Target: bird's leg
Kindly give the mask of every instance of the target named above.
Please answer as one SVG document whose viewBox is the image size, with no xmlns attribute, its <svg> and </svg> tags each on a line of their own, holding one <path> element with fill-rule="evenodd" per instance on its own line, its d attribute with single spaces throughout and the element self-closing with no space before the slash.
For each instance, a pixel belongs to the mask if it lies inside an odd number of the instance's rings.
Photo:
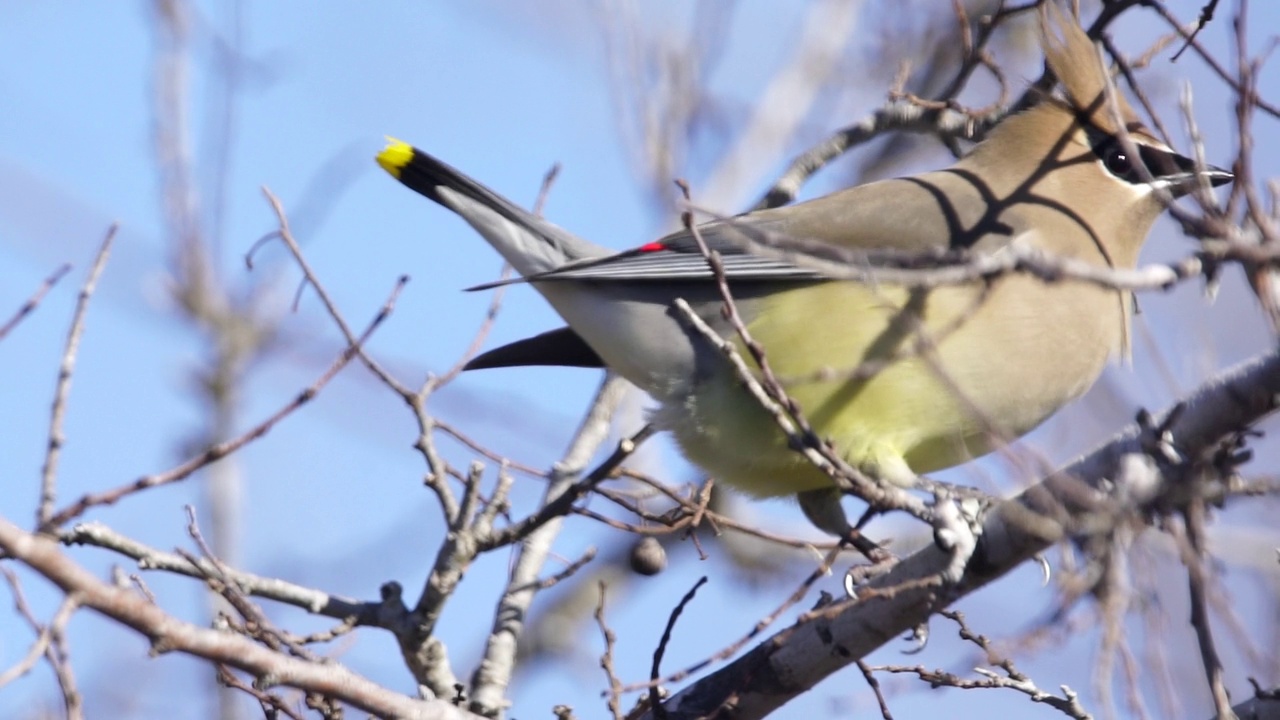
<svg viewBox="0 0 1280 720">
<path fill-rule="evenodd" d="M 888 557 L 887 551 L 878 544 L 864 536 L 859 529 L 850 524 L 841 503 L 843 493 L 837 488 L 833 486 L 798 493 L 797 497 L 801 508 L 807 518 L 820 530 L 836 536 L 840 541 L 853 547 L 874 563 L 884 560 Z"/>
<path fill-rule="evenodd" d="M 882 513 L 883 511 L 872 505 L 868 505 L 867 509 L 862 514 L 854 525 L 855 530 L 860 531 L 874 518 Z"/>
</svg>

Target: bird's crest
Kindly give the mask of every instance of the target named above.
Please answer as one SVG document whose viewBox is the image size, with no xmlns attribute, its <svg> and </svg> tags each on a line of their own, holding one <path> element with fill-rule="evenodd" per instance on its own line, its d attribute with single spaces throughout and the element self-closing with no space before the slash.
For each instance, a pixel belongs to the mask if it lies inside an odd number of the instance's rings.
<svg viewBox="0 0 1280 720">
<path fill-rule="evenodd" d="M 1107 72 L 1092 41 L 1080 26 L 1077 18 L 1070 17 L 1053 2 L 1043 2 L 1040 9 L 1042 45 L 1049 66 L 1064 87 L 1070 107 L 1079 116 L 1093 126 L 1110 133 L 1118 132 L 1112 111 L 1108 106 L 1106 95 Z M 1140 119 L 1122 95 L 1117 91 L 1114 95 L 1117 109 L 1127 129 L 1132 130 L 1142 126 Z"/>
</svg>

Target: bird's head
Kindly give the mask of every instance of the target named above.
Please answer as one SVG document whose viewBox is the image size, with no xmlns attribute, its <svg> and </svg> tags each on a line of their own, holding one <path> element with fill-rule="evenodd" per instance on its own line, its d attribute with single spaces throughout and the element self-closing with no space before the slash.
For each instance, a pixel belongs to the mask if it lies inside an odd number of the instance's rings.
<svg viewBox="0 0 1280 720">
<path fill-rule="evenodd" d="M 1174 151 L 1149 130 L 1123 96 L 1108 85 L 1109 74 L 1095 46 L 1078 23 L 1051 2 L 1041 4 L 1041 41 L 1048 65 L 1063 86 L 1062 97 L 1048 96 L 1031 109 L 1005 119 L 973 153 L 973 164 L 981 169 L 997 195 L 1015 193 L 1050 204 L 1059 203 L 1063 212 L 1077 217 L 1113 239 L 1116 256 L 1134 260 L 1151 226 L 1169 197 L 1176 198 L 1191 192 L 1201 181 L 1215 187 L 1232 181 L 1232 174 L 1210 165 L 1197 170 L 1195 161 Z"/>
</svg>

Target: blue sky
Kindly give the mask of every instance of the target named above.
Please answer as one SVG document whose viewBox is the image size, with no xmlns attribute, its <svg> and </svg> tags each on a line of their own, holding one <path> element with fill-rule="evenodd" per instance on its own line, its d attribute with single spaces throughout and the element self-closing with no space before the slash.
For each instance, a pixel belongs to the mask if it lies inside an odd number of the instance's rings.
<svg viewBox="0 0 1280 720">
<path fill-rule="evenodd" d="M 341 347 L 338 334 L 310 292 L 296 314 L 288 311 L 298 274 L 278 247 L 261 250 L 254 273 L 244 270 L 241 255 L 275 224 L 259 188 L 266 185 L 283 201 L 308 258 L 351 323 L 362 327 L 403 272 L 413 279 L 369 348 L 411 383 L 447 368 L 468 344 L 489 298 L 459 289 L 497 277 L 499 260 L 462 222 L 391 181 L 372 162 L 387 133 L 421 146 L 520 202 L 533 202 L 542 174 L 556 161 L 564 167 L 544 212 L 554 221 L 604 245 L 622 248 L 654 238 L 675 219 L 657 211 L 630 165 L 608 89 L 601 39 L 591 11 L 574 2 L 516 6 L 487 1 L 347 5 L 291 2 L 246 5 L 242 16 L 244 79 L 235 98 L 221 221 L 221 270 L 236 288 L 264 288 L 281 323 L 283 347 L 252 371 L 238 427 L 249 428 L 315 380 Z M 120 221 L 121 232 L 88 319 L 70 400 L 60 486 L 62 501 L 173 466 L 200 422 L 191 382 L 205 350 L 167 300 L 158 183 L 151 143 L 152 19 L 149 4 L 50 2 L 0 5 L 0 296 L 0 319 L 7 318 L 57 265 L 70 261 L 74 270 L 0 347 L 0 515 L 28 524 L 34 509 L 56 367 L 78 286 L 109 222 Z M 311 404 L 234 458 L 244 482 L 243 568 L 363 599 L 375 599 L 380 583 L 394 578 L 416 593 L 439 541 L 438 512 L 422 484 L 412 419 L 397 400 L 353 365 Z M 1273 341 L 1234 273 L 1229 273 L 1218 301 L 1209 306 L 1194 287 L 1144 299 L 1133 370 L 1110 370 L 1099 390 L 1031 436 L 1030 442 L 1057 461 L 1081 452 L 1143 407 L 1158 408 L 1217 369 L 1255 353 Z M 667 666 L 692 662 L 740 635 L 789 592 L 790 584 L 749 583 L 716 559 L 700 564 L 686 551 L 663 577 L 626 586 L 609 612 L 624 644 L 620 669 L 627 680 L 641 679 L 669 607 L 701 573 L 713 578 L 690 609 Z M 535 466 L 548 466 L 563 448 L 599 378 L 583 370 L 525 370 L 468 374 L 433 400 L 435 412 L 495 449 Z M 84 689 L 117 716 L 195 715 L 188 694 L 208 685 L 203 665 L 179 658 L 147 659 L 143 641 L 82 612 L 72 624 L 72 649 Z M 738 126 L 799 30 L 799 9 L 758 0 L 740 3 L 713 87 L 728 128 Z M 532 669 L 514 686 L 515 716 L 532 718 L 565 701 L 587 716 L 600 715 L 599 639 L 583 625 L 581 650 L 569 661 Z M 198 178 L 207 188 L 217 176 L 210 161 L 225 105 L 209 71 L 232 22 L 225 7 L 206 2 L 193 36 L 191 115 Z M 1211 161 L 1226 162 L 1234 147 L 1229 98 L 1193 57 L 1157 63 L 1151 83 L 1171 128 L 1181 133 L 1173 111 L 1183 77 L 1192 80 Z M 159 548 L 190 547 L 182 506 L 204 502 L 197 479 L 89 515 Z M 468 576 L 441 629 L 462 675 L 469 674 L 508 558 L 485 557 Z M 1040 619 L 1053 602 L 1027 568 L 961 604 L 980 630 L 1016 632 Z M 388 633 L 366 629 L 337 645 L 341 659 L 378 681 L 409 693 L 411 680 Z M 1088 689 L 1094 642 L 1087 632 L 1030 661 L 1027 668 L 1044 686 Z M 556 318 L 528 288 L 511 290 L 489 346 L 556 326 Z M 791 712 L 829 713 L 867 702 L 859 677 L 847 671 L 796 703 Z M 52 678 L 43 666 L 0 693 L 0 715 L 11 717 L 51 698 Z M 879 104 L 885 81 L 869 73 L 856 79 L 863 103 L 813 118 L 808 141 Z M 145 576 L 165 606 L 203 623 L 199 586 L 190 580 Z M 573 519 L 555 550 L 566 559 L 621 538 L 583 519 Z M 972 693 L 948 700 L 979 712 L 1003 709 L 1051 717 L 1014 694 Z M 965 655 L 947 638 L 939 638 L 924 657 L 882 652 L 876 661 L 953 666 Z M 11 615 L 0 615 L 0 668 L 22 656 L 30 637 Z M 796 508 L 776 501 L 749 509 L 777 527 L 805 533 Z M 1152 234 L 1147 260 L 1177 256 L 1189 244 L 1164 223 Z M 1136 54 L 1159 27 L 1134 17 L 1114 32 L 1122 47 Z M 1275 3 L 1254 3 L 1252 47 L 1261 48 L 1280 17 Z M 687 24 L 679 2 L 647 5 L 646 23 L 678 30 Z M 906 717 L 938 707 L 937 693 L 913 693 L 894 702 Z M 22 574 L 31 601 L 49 616 L 54 596 L 38 577 Z M 1203 39 L 1223 57 L 1230 24 L 1225 6 Z M 270 608 L 274 618 L 289 627 L 327 627 L 288 608 Z M 76 549 L 75 558 L 104 574 L 114 561 L 100 550 Z M 946 475 L 960 482 L 1004 470 L 992 460 Z M 1243 584 L 1238 602 L 1246 623 L 1262 610 Z M 1275 153 L 1259 153 L 1259 176 L 1280 175 Z M 524 479 L 515 494 L 528 507 L 541 487 Z M 874 28 L 883 3 L 868 3 L 861 24 Z M 761 183 L 788 157 L 760 159 Z M 1280 98 L 1273 72 L 1260 82 L 1263 97 Z M 1199 3 L 1170 2 L 1181 18 L 1195 17 Z M 452 462 L 464 467 L 470 455 L 442 440 Z M 1227 516 L 1248 528 L 1262 521 L 1248 510 Z M 1261 120 L 1257 142 L 1276 136 L 1276 122 Z M 688 467 L 667 463 L 672 479 L 693 477 Z M 696 186 L 707 169 L 694 163 L 684 170 Z M 828 172 L 813 187 L 832 188 L 840 179 Z M 1232 690 L 1242 694 L 1245 670 L 1238 667 Z M 123 669 L 137 688 L 117 685 Z M 1264 446 L 1258 468 L 1276 454 Z"/>
</svg>

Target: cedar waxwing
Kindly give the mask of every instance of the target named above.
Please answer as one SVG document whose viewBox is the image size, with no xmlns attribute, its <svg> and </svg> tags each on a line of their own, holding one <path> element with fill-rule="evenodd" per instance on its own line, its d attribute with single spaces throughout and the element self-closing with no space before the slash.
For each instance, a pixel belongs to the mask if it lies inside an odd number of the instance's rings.
<svg viewBox="0 0 1280 720">
<path fill-rule="evenodd" d="M 721 253 L 736 308 L 775 373 L 814 429 L 853 467 L 902 486 L 921 474 L 959 464 L 1029 431 L 1093 384 L 1109 358 L 1125 352 L 1132 299 L 1128 293 L 1077 280 L 1046 281 L 1026 274 L 1005 274 L 987 283 L 910 287 L 832 279 L 778 259 L 752 254 L 734 238 L 757 233 L 852 249 L 924 253 L 961 249 L 981 255 L 1020 245 L 1104 267 L 1133 269 L 1148 231 L 1163 208 L 1155 187 L 1179 197 L 1203 181 L 1215 187 L 1231 181 L 1231 174 L 1212 167 L 1202 170 L 1155 138 L 1118 94 L 1112 107 L 1105 98 L 1106 71 L 1085 32 L 1049 3 L 1041 13 L 1044 52 L 1066 92 L 1003 120 L 970 154 L 944 170 L 857 186 L 813 200 L 701 224 L 698 230 L 709 246 Z M 721 314 L 723 302 L 710 268 L 687 230 L 617 255 L 581 239 L 517 206 L 432 156 L 394 139 L 376 159 L 402 183 L 460 215 L 548 300 L 570 326 L 491 351 L 473 360 L 469 368 L 527 365 L 606 366 L 649 393 L 659 404 L 651 417 L 657 426 L 672 432 L 687 458 L 720 480 L 756 496 L 798 495 L 806 515 L 820 528 L 843 537 L 851 531 L 830 478 L 791 448 L 775 421 L 743 387 L 722 352 L 682 320 L 671 304 L 681 297 L 721 335 L 742 344 Z M 1113 118 L 1120 116 L 1139 158 L 1126 151 Z M 854 372 L 870 362 L 880 366 L 874 373 Z M 930 350 L 919 351 L 922 334 Z"/>
</svg>

